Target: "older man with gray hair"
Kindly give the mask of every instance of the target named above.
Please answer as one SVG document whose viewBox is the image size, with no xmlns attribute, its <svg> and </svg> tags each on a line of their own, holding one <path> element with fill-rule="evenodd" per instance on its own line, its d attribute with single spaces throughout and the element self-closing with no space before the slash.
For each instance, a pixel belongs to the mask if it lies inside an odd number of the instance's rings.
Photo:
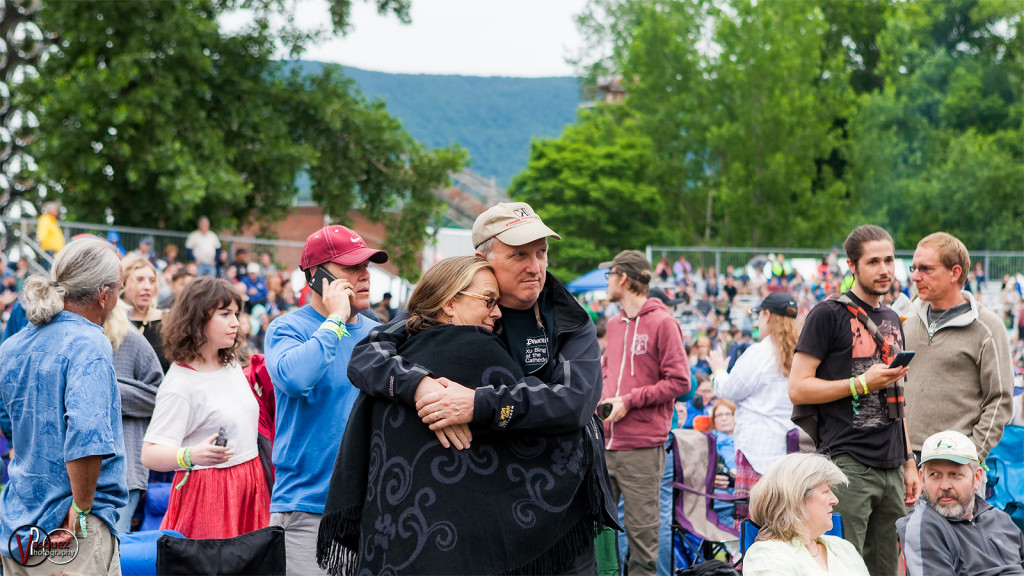
<svg viewBox="0 0 1024 576">
<path fill-rule="evenodd" d="M 87 574 L 120 574 L 116 521 L 118 508 L 126 504 L 127 496 L 120 396 L 113 366 L 111 346 L 101 327 L 117 303 L 121 286 L 119 261 L 111 245 L 97 238 L 76 239 L 59 252 L 49 278 L 34 275 L 26 281 L 27 315 L 31 324 L 0 345 L 0 397 L 13 422 L 12 444 L 18 452 L 9 469 L 10 480 L 0 495 L 0 541 L 10 544 L 0 550 L 4 575 L 50 574 L 58 570 Z M 48 535 L 47 546 L 36 546 L 40 538 Z"/>
<path fill-rule="evenodd" d="M 949 576 L 1024 575 L 1024 536 L 1006 513 L 996 508 L 975 494 L 986 476 L 981 468 L 975 443 L 960 431 L 947 430 L 932 435 L 924 441 L 921 456 L 922 463 L 923 495 L 909 515 L 895 522 L 907 564 L 907 573 L 913 576 Z"/>
<path fill-rule="evenodd" d="M 551 469 L 565 472 L 567 465 L 574 473 L 550 474 L 545 489 L 558 482 L 572 483 L 573 501 L 557 503 L 569 528 L 561 534 L 552 534 L 548 549 L 520 551 L 535 570 L 551 574 L 593 574 L 598 571 L 592 539 L 595 525 L 617 526 L 605 462 L 602 427 L 594 412 L 601 394 L 600 353 L 595 328 L 588 315 L 559 281 L 547 271 L 549 238 L 560 239 L 525 202 L 497 203 L 477 217 L 471 234 L 476 253 L 491 263 L 500 291 L 501 321 L 494 331 L 527 376 L 518 386 L 468 388 L 452 381 L 440 382 L 427 368 L 407 362 L 398 351 L 408 337 L 401 321 L 378 327 L 353 351 L 348 373 L 352 383 L 366 394 L 416 407 L 423 422 L 438 434 L 443 445 L 466 449 L 468 425 L 483 433 L 489 430 L 530 434 L 579 433 L 578 443 L 565 447 L 564 462 L 547 462 Z"/>
</svg>

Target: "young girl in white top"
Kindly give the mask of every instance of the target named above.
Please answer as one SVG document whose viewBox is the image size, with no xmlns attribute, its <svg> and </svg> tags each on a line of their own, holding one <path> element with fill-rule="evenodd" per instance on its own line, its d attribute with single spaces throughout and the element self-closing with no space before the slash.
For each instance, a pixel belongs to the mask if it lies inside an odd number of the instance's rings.
<svg viewBox="0 0 1024 576">
<path fill-rule="evenodd" d="M 162 331 L 165 356 L 172 362 L 158 393 L 152 420 L 144 439 L 142 461 L 147 468 L 159 471 L 176 470 L 171 498 L 161 528 L 178 531 L 190 538 L 228 538 L 267 526 L 269 522 L 269 494 L 258 457 L 257 444 L 258 405 L 235 358 L 240 345 L 238 315 L 241 304 L 240 296 L 227 281 L 205 276 L 194 280 L 182 291 L 164 322 Z"/>
</svg>

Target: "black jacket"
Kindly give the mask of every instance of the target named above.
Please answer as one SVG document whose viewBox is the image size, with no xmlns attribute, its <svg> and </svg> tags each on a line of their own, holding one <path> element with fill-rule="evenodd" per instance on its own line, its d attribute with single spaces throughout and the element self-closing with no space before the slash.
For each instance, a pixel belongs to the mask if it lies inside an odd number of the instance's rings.
<svg viewBox="0 0 1024 576">
<path fill-rule="evenodd" d="M 539 301 L 545 329 L 552 342 L 550 366 L 541 371 L 547 381 L 529 375 L 515 386 L 476 388 L 473 425 L 506 430 L 519 429 L 536 433 L 560 433 L 575 430 L 585 431 L 594 448 L 594 460 L 598 465 L 594 473 L 603 493 L 604 525 L 618 527 L 616 509 L 612 502 L 603 449 L 603 427 L 595 412 L 602 393 L 600 350 L 594 325 L 589 316 L 560 282 L 548 272 Z M 404 317 L 390 323 L 376 328 L 353 349 L 348 369 L 349 380 L 361 391 L 375 397 L 392 399 L 408 406 L 414 405 L 415 391 L 424 376 L 435 376 L 428 369 L 408 362 L 396 353 L 407 337 Z"/>
</svg>

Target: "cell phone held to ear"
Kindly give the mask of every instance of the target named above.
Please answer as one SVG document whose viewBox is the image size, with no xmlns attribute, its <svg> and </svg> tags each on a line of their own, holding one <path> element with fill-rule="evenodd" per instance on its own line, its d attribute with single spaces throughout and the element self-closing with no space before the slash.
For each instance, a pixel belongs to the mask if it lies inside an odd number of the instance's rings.
<svg viewBox="0 0 1024 576">
<path fill-rule="evenodd" d="M 916 353 L 912 351 L 904 351 L 899 353 L 898 353 L 888 367 L 891 368 L 898 368 L 903 367 L 908 365 Z"/>
<path fill-rule="evenodd" d="M 328 283 L 333 282 L 338 279 L 327 271 L 324 266 L 317 266 L 317 270 L 311 277 L 308 284 L 311 289 L 322 296 L 323 282 L 326 279 Z"/>
</svg>

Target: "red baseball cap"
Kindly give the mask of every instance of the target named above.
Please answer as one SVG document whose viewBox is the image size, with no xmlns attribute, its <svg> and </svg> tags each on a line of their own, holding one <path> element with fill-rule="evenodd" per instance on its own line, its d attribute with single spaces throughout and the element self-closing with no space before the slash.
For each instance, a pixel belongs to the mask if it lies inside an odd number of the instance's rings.
<svg viewBox="0 0 1024 576">
<path fill-rule="evenodd" d="M 302 252 L 299 269 L 306 270 L 327 262 L 333 262 L 347 266 L 357 265 L 367 261 L 379 264 L 387 262 L 388 256 L 386 252 L 369 248 L 364 240 L 355 232 L 345 226 L 337 225 L 331 225 L 323 228 L 314 233 L 307 238 Z"/>
</svg>

